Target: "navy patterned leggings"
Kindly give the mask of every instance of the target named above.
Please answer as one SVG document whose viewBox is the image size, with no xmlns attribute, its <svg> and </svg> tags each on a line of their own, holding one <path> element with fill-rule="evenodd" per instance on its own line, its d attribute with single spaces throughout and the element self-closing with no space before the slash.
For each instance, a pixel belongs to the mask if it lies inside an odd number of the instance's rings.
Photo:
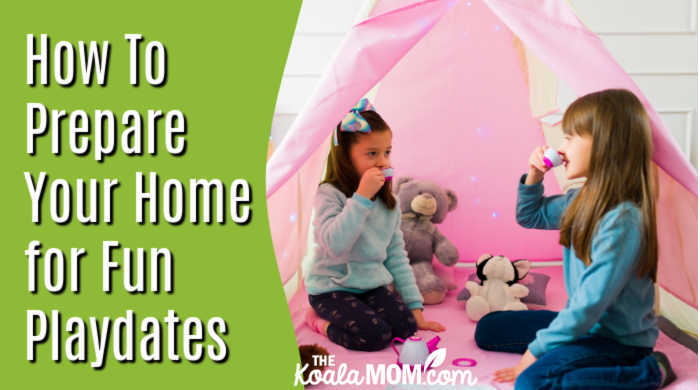
<svg viewBox="0 0 700 390">
<path fill-rule="evenodd" d="M 316 295 L 309 295 L 309 302 L 317 314 L 322 318 L 330 322 L 327 331 L 328 338 L 335 343 L 349 349 L 365 351 L 377 351 L 386 348 L 394 337 L 406 338 L 414 334 L 417 329 L 417 324 L 412 313 L 397 294 L 389 290 L 386 285 L 363 293 L 357 294 L 340 291 L 332 292 Z"/>
</svg>

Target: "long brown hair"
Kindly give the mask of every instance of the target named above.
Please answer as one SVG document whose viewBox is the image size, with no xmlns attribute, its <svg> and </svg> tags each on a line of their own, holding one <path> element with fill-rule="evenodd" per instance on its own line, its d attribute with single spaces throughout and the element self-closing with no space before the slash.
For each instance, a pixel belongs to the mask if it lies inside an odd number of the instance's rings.
<svg viewBox="0 0 700 390">
<path fill-rule="evenodd" d="M 655 283 L 658 257 L 656 218 L 656 186 L 651 162 L 652 146 L 650 125 L 647 114 L 642 104 L 632 92 L 626 90 L 612 89 L 588 94 L 574 101 L 566 111 L 562 123 L 566 135 L 592 136 L 592 146 L 587 180 L 578 195 L 564 212 L 560 226 L 560 243 L 566 247 L 572 245 L 578 258 L 587 266 L 591 263 L 590 255 L 593 236 L 597 225 L 605 213 L 624 201 L 631 201 L 640 209 L 642 217 L 640 259 L 636 272 L 639 277 L 650 277 Z"/>
<path fill-rule="evenodd" d="M 336 131 L 338 142 L 336 147 L 332 141 L 329 155 L 327 161 L 325 176 L 321 184 L 326 183 L 332 184 L 348 197 L 351 197 L 358 187 L 360 179 L 350 159 L 350 149 L 352 145 L 356 143 L 359 137 L 365 135 L 357 132 L 348 132 L 340 131 L 338 123 Z M 368 123 L 372 132 L 390 131 L 390 128 L 380 115 L 374 111 L 363 111 L 359 113 Z M 377 197 L 382 200 L 389 209 L 393 209 L 396 205 L 396 201 L 392 193 L 391 183 L 387 181 L 377 193 Z"/>
</svg>

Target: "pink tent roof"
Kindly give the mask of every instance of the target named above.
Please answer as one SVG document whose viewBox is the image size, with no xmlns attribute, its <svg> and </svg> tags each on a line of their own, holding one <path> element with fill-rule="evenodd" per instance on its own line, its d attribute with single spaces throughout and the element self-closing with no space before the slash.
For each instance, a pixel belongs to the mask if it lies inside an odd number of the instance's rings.
<svg viewBox="0 0 700 390">
<path fill-rule="evenodd" d="M 353 27 L 345 39 L 315 91 L 269 162 L 267 168 L 267 196 L 271 195 L 297 171 L 339 121 L 348 109 L 381 80 L 393 67 L 455 4 L 456 0 L 425 0 L 369 18 Z M 697 196 L 697 172 L 683 156 L 656 112 L 632 80 L 608 53 L 600 39 L 583 25 L 563 0 L 544 0 L 524 2 L 512 0 L 483 0 L 494 13 L 563 80 L 579 95 L 607 88 L 625 88 L 635 92 L 647 108 L 652 124 L 655 148 L 654 161 L 689 191 Z"/>
<path fill-rule="evenodd" d="M 294 174 L 319 146 L 349 109 L 353 106 L 393 68 L 400 59 L 426 34 L 455 3 L 455 0 L 424 0 L 368 19 L 354 26 L 344 40 L 313 94 L 278 147 L 267 165 L 267 197 L 271 195 Z"/>
<path fill-rule="evenodd" d="M 633 91 L 643 103 L 650 117 L 654 147 L 654 161 L 689 191 L 696 195 L 698 190 L 697 173 L 693 166 L 686 160 L 657 113 L 633 81 L 608 52 L 599 38 L 584 26 L 565 2 L 560 0 L 542 0 L 525 2 L 510 0 L 483 0 L 497 16 L 545 63 L 579 96 L 602 89 L 621 88 Z"/>
</svg>

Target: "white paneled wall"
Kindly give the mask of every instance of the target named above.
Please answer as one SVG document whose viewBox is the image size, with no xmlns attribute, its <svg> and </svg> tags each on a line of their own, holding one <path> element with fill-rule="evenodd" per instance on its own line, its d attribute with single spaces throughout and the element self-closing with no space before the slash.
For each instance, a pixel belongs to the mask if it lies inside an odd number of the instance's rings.
<svg viewBox="0 0 700 390">
<path fill-rule="evenodd" d="M 669 33 L 696 33 L 697 17 L 697 0 L 570 0 L 569 2 L 575 9 L 579 17 L 592 31 L 601 34 Z"/>
<path fill-rule="evenodd" d="M 593 31 L 598 34 L 608 49 L 639 87 L 651 102 L 687 157 L 697 169 L 698 165 L 697 147 L 698 143 L 698 89 L 697 66 L 698 57 L 697 20 L 698 15 L 697 0 L 570 0 L 571 4 L 582 21 Z"/>
<path fill-rule="evenodd" d="M 581 19 L 592 31 L 598 34 L 606 46 L 654 105 L 681 148 L 692 163 L 697 169 L 698 117 L 698 89 L 697 66 L 698 55 L 697 22 L 698 9 L 696 0 L 569 0 Z M 304 0 L 284 73 L 275 111 L 271 134 L 274 142 L 279 142 L 310 95 L 336 49 L 365 6 L 366 0 Z"/>
</svg>

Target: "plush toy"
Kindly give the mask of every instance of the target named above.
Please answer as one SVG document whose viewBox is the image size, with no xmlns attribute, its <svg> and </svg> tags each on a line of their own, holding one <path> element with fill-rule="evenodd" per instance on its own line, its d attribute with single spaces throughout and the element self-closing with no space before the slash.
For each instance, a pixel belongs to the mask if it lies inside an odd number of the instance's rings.
<svg viewBox="0 0 700 390">
<path fill-rule="evenodd" d="M 442 222 L 449 211 L 455 210 L 457 203 L 457 197 L 451 190 L 447 190 L 430 181 L 422 180 L 414 180 L 408 177 L 400 177 L 395 181 L 394 188 L 401 213 L 401 229 L 403 233 L 405 245 L 418 287 L 424 299 L 424 304 L 436 304 L 442 302 L 448 290 L 457 288 L 446 276 L 444 279 L 437 275 L 432 264 L 433 254 L 443 264 L 447 266 L 453 266 L 457 261 L 459 257 L 457 248 L 444 236 L 440 233 L 434 224 Z"/>
<path fill-rule="evenodd" d="M 520 298 L 526 297 L 529 292 L 528 288 L 517 282 L 526 276 L 530 268 L 530 262 L 526 260 L 517 260 L 513 262 L 503 256 L 494 256 L 486 254 L 481 256 L 477 261 L 477 274 L 482 284 L 471 281 L 467 281 L 465 285 L 471 295 L 466 304 L 466 310 L 469 318 L 476 322 L 485 315 L 493 311 L 506 310 L 527 310 L 527 306 L 521 302 Z"/>
<path fill-rule="evenodd" d="M 313 356 L 329 356 L 329 352 L 323 347 L 317 344 L 311 345 L 302 345 L 298 347 L 300 356 L 301 364 L 302 367 L 308 363 L 308 370 L 303 372 L 302 376 L 304 381 L 307 382 L 312 371 L 317 370 L 321 371 L 321 372 L 325 369 L 326 365 L 317 365 L 314 361 Z"/>
</svg>

